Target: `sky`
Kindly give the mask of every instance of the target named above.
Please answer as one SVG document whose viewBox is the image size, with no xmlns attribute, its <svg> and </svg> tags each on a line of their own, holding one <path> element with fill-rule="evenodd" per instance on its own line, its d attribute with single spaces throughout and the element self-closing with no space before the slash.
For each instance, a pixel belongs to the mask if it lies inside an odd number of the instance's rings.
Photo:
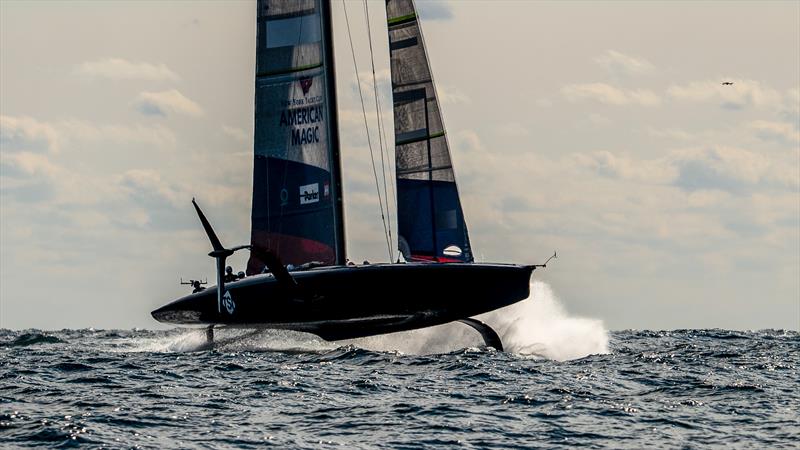
<svg viewBox="0 0 800 450">
<path fill-rule="evenodd" d="M 428 1 L 418 1 L 423 30 L 446 124 L 464 211 L 477 261 L 541 263 L 556 249 L 560 257 L 533 276 L 548 283 L 571 314 L 600 319 L 611 329 L 762 328 L 800 329 L 800 2 L 644 2 Z M 250 234 L 255 38 L 254 1 L 151 2 L 30 2 L 2 0 L 0 4 L 0 328 L 160 328 L 148 312 L 188 291 L 179 278 L 215 277 L 208 243 L 189 201 L 196 197 L 226 246 L 247 243 Z M 341 0 L 333 2 L 348 253 L 353 260 L 388 261 Z M 369 1 L 377 83 L 384 107 L 390 105 L 388 49 L 382 1 Z M 346 0 L 363 91 L 372 109 L 372 78 L 362 2 Z M 231 260 L 236 270 L 243 270 L 246 254 Z M 391 132 L 391 110 L 382 113 Z M 375 109 L 369 117 L 375 138 Z"/>
</svg>

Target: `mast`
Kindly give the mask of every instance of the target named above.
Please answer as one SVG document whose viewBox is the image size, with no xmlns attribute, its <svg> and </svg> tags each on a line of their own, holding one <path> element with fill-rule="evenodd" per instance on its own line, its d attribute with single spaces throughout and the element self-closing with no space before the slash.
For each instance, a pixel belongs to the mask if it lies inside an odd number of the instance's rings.
<svg viewBox="0 0 800 450">
<path fill-rule="evenodd" d="M 342 179 L 340 146 L 338 130 L 338 106 L 337 102 L 333 31 L 331 0 L 322 1 L 323 16 L 324 48 L 328 90 L 329 118 L 329 134 L 332 163 L 332 187 L 334 206 L 334 223 L 336 239 L 336 265 L 345 265 L 347 260 L 346 255 L 346 242 Z"/>
<path fill-rule="evenodd" d="M 346 258 L 337 113 L 330 4 L 328 0 L 258 0 L 255 89 L 254 164 L 251 246 L 274 253 L 285 264 L 299 264 L 316 261 L 329 265 L 344 264 Z M 266 264 L 253 252 L 248 263 L 248 274 L 261 273 Z"/>
</svg>

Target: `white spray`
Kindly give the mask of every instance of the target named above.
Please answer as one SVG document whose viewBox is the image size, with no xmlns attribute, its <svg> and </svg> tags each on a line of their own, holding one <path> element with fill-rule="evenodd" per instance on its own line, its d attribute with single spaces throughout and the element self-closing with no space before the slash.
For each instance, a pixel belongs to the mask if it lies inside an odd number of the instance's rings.
<svg viewBox="0 0 800 450">
<path fill-rule="evenodd" d="M 570 316 L 566 311 L 547 283 L 537 281 L 532 283 L 530 298 L 505 308 L 484 315 L 479 317 L 486 322 L 495 325 L 508 351 L 513 353 L 539 355 L 547 358 L 561 361 L 575 359 L 594 354 L 609 354 L 608 344 L 609 340 L 608 333 L 601 320 L 597 319 Z"/>
<path fill-rule="evenodd" d="M 476 317 L 496 330 L 500 336 L 507 352 L 541 357 L 561 361 L 575 359 L 594 354 L 608 354 L 608 334 L 601 320 L 569 316 L 552 291 L 551 287 L 544 282 L 536 281 L 531 284 L 531 297 L 513 305 Z M 351 341 L 354 345 L 373 350 L 395 350 L 409 354 L 427 354 L 448 352 L 467 347 L 476 347 L 482 345 L 482 340 L 476 331 L 460 322 L 425 329 L 379 336 Z"/>
</svg>

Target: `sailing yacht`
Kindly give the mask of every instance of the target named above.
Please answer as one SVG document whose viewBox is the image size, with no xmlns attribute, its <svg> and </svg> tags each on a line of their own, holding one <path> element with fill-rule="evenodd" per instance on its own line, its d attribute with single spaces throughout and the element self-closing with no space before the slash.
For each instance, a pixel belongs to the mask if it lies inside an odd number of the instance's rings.
<svg viewBox="0 0 800 450">
<path fill-rule="evenodd" d="M 217 286 L 180 298 L 152 312 L 157 321 L 181 325 L 206 325 L 208 340 L 213 340 L 214 326 L 284 329 L 312 333 L 326 340 L 340 340 L 408 330 L 460 321 L 478 330 L 487 344 L 502 351 L 502 343 L 494 329 L 472 317 L 528 298 L 530 276 L 537 265 L 491 264 L 474 262 L 445 130 L 417 14 L 413 0 L 386 0 L 395 136 L 398 247 L 406 262 L 355 265 L 347 263 L 336 97 L 331 11 L 329 0 L 258 0 L 255 89 L 255 116 L 252 215 L 250 244 L 225 249 L 196 202 L 192 202 L 214 249 L 208 254 L 216 260 Z M 246 278 L 226 283 L 223 274 L 226 258 L 243 248 L 250 251 Z"/>
</svg>

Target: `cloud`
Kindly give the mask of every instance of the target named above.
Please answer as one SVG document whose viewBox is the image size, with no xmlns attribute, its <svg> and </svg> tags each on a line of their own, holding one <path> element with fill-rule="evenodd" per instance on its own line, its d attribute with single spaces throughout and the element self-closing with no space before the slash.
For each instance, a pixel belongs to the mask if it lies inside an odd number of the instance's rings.
<svg viewBox="0 0 800 450">
<path fill-rule="evenodd" d="M 674 150 L 664 157 L 651 160 L 638 160 L 604 151 L 575 155 L 575 161 L 581 166 L 607 177 L 632 181 L 647 184 L 671 185 L 688 192 L 707 190 L 718 190 L 739 194 L 765 188 L 770 189 L 796 190 L 800 182 L 792 169 L 769 159 L 763 155 L 739 148 L 720 146 L 709 146 Z"/>
<path fill-rule="evenodd" d="M 800 88 L 794 88 L 787 91 L 787 93 L 785 101 L 779 112 L 780 116 L 782 117 L 787 121 L 793 123 L 796 127 L 800 128 Z"/>
<path fill-rule="evenodd" d="M 755 131 L 757 136 L 762 139 L 781 142 L 790 144 L 800 142 L 800 130 L 791 124 L 783 122 L 773 122 L 760 120 L 749 123 L 749 128 Z"/>
<path fill-rule="evenodd" d="M 562 94 L 569 102 L 577 102 L 585 100 L 592 100 L 600 103 L 619 106 L 624 105 L 655 106 L 659 105 L 661 101 L 660 97 L 652 91 L 639 89 L 635 90 L 625 90 L 603 83 L 588 83 L 586 84 L 573 84 L 565 86 L 560 90 Z"/>
<path fill-rule="evenodd" d="M 788 89 L 787 96 L 789 100 L 790 100 L 793 105 L 795 109 L 800 109 L 800 88 L 793 88 L 789 90 Z"/>
<path fill-rule="evenodd" d="M 3 203 L 7 206 L 9 200 L 21 202 L 28 204 L 41 204 L 49 201 L 62 194 L 57 181 L 72 177 L 71 174 L 65 172 L 62 168 L 51 162 L 48 155 L 23 151 L 11 153 L 6 152 L 0 153 L 0 193 L 3 197 Z"/>
<path fill-rule="evenodd" d="M 45 152 L 55 152 L 59 150 L 59 143 L 58 134 L 55 128 L 51 125 L 26 116 L 14 116 L 0 115 L 0 147 L 4 151 L 16 151 L 21 150 Z"/>
<path fill-rule="evenodd" d="M 662 129 L 657 129 L 653 127 L 647 127 L 647 133 L 651 136 L 658 138 L 662 138 L 678 140 L 683 141 L 689 141 L 695 139 L 696 136 L 688 132 L 681 129 L 676 128 Z"/>
<path fill-rule="evenodd" d="M 143 62 L 131 62 L 127 60 L 119 58 L 109 58 L 104 60 L 84 62 L 74 67 L 74 73 L 78 75 L 93 78 L 105 78 L 115 80 L 137 80 L 160 81 L 177 81 L 181 78 L 165 65 L 161 64 L 156 65 Z"/>
<path fill-rule="evenodd" d="M 605 53 L 595 58 L 595 61 L 606 69 L 610 73 L 618 75 L 640 75 L 650 73 L 654 71 L 654 66 L 647 60 L 631 56 L 612 50 L 607 50 Z"/>
<path fill-rule="evenodd" d="M 471 130 L 461 130 L 453 134 L 453 147 L 465 153 L 471 154 L 482 151 L 483 147 L 480 138 L 477 133 Z"/>
<path fill-rule="evenodd" d="M 248 142 L 252 139 L 252 135 L 249 134 L 244 130 L 240 128 L 226 125 L 223 125 L 222 128 L 223 133 L 239 141 L 244 142 Z"/>
<path fill-rule="evenodd" d="M 18 178 L 26 178 L 40 175 L 47 178 L 51 178 L 56 176 L 60 173 L 60 169 L 55 165 L 44 155 L 26 152 L 18 153 L 6 153 L 0 154 L 0 166 L 2 166 L 2 175 Z"/>
<path fill-rule="evenodd" d="M 2 151 L 0 155 L 0 190 L 5 205 L 18 203 L 35 203 L 42 207 L 40 211 L 63 212 L 66 204 L 72 212 L 103 204 L 117 203 L 124 195 L 113 182 L 113 169 L 97 159 L 90 159 L 99 152 L 111 158 L 121 154 L 120 149 L 140 150 L 144 148 L 162 150 L 174 147 L 176 140 L 172 131 L 162 125 L 152 126 L 134 125 L 97 124 L 83 120 L 71 119 L 54 122 L 45 122 L 29 117 L 2 116 Z M 58 152 L 50 150 L 58 147 Z"/>
<path fill-rule="evenodd" d="M 63 156 L 26 152 L 0 154 L 0 189 L 6 201 L 19 202 L 45 202 L 40 206 L 44 207 L 32 213 L 39 214 L 48 211 L 64 212 L 59 206 L 68 205 L 71 212 L 78 205 L 90 205 L 95 206 L 104 201 L 109 202 L 118 199 L 118 189 L 110 183 L 110 179 L 103 170 L 97 170 L 97 166 L 75 165 L 69 163 L 75 160 L 65 151 Z M 42 220 L 57 220 L 53 216 Z"/>
<path fill-rule="evenodd" d="M 138 206 L 149 212 L 152 217 L 161 218 L 157 221 L 169 227 L 171 222 L 179 223 L 181 227 L 185 225 L 195 226 L 192 215 L 185 212 L 191 210 L 190 200 L 195 196 L 201 204 L 208 206 L 234 205 L 242 201 L 242 190 L 247 190 L 250 186 L 214 180 L 211 176 L 204 180 L 188 179 L 182 174 L 175 172 L 166 172 L 160 169 L 132 169 L 114 176 L 112 184 L 120 193 Z M 218 161 L 210 164 L 219 167 L 222 163 Z M 163 173 L 169 173 L 170 177 L 164 178 Z"/>
<path fill-rule="evenodd" d="M 637 161 L 625 156 L 618 156 L 608 151 L 599 151 L 588 154 L 581 154 L 575 155 L 575 160 L 579 166 L 585 167 L 607 177 L 624 179 L 647 183 L 662 184 L 669 183 L 678 176 L 677 169 L 661 161 Z"/>
<path fill-rule="evenodd" d="M 8 199 L 12 198 L 17 202 L 23 203 L 27 206 L 44 203 L 54 198 L 57 193 L 53 184 L 36 180 L 19 183 L 4 181 L 0 194 L 2 194 L 3 203 L 7 204 Z M 6 171 L 6 167 L 0 165 L 1 170 Z"/>
<path fill-rule="evenodd" d="M 140 125 L 96 124 L 85 120 L 71 119 L 59 122 L 53 125 L 65 140 L 86 142 L 109 141 L 123 143 L 143 143 L 159 147 L 174 146 L 176 142 L 175 134 L 169 129 L 161 125 L 150 126 Z"/>
<path fill-rule="evenodd" d="M 379 99 L 383 104 L 387 103 L 391 104 L 392 93 L 391 82 L 391 73 L 389 68 L 376 70 L 374 79 L 371 71 L 359 71 L 357 75 L 350 84 L 354 101 L 360 101 L 358 88 L 360 82 L 361 92 L 367 105 L 374 104 L 374 86 L 377 84 Z"/>
<path fill-rule="evenodd" d="M 91 142 L 108 141 L 122 143 L 143 143 L 160 147 L 175 145 L 176 137 L 171 130 L 161 125 L 150 126 L 140 125 L 98 124 L 79 119 L 70 119 L 53 122 L 45 122 L 26 116 L 5 116 L 0 116 L 0 147 L 4 152 L 15 151 L 23 151 L 43 153 L 57 153 L 64 149 L 69 147 L 71 142 Z"/>
<path fill-rule="evenodd" d="M 127 171 L 118 178 L 118 183 L 121 188 L 132 197 L 137 199 L 142 203 L 149 206 L 156 204 L 176 206 L 190 196 L 182 193 L 176 188 L 163 180 L 158 172 L 151 170 L 144 170 L 136 169 Z"/>
<path fill-rule="evenodd" d="M 682 86 L 673 85 L 668 88 L 667 95 L 677 100 L 696 102 L 715 102 L 725 109 L 741 109 L 749 106 L 762 107 L 773 107 L 780 106 L 783 98 L 778 91 L 761 85 L 758 81 L 727 78 L 721 77 L 720 79 L 735 82 L 730 86 L 723 86 L 719 80 L 696 81 Z"/>
<path fill-rule="evenodd" d="M 502 135 L 512 137 L 524 137 L 530 135 L 530 132 L 528 128 L 522 124 L 518 122 L 507 122 L 499 126 L 498 130 Z"/>
<path fill-rule="evenodd" d="M 673 152 L 667 161 L 678 170 L 678 175 L 672 184 L 687 191 L 707 189 L 718 189 L 735 193 L 741 193 L 757 187 L 779 188 L 792 190 L 797 189 L 800 182 L 788 167 L 774 163 L 763 155 L 734 147 L 711 146 L 700 148 L 686 149 Z"/>
<path fill-rule="evenodd" d="M 454 17 L 451 6 L 448 4 L 440 0 L 432 1 L 422 0 L 417 2 L 419 13 L 423 20 L 449 20 Z"/>
<path fill-rule="evenodd" d="M 171 90 L 156 92 L 142 92 L 139 96 L 135 104 L 136 108 L 143 114 L 148 115 L 166 116 L 170 113 L 183 114 L 195 117 L 203 116 L 204 110 L 195 102 L 185 96 L 177 90 L 173 89 Z"/>
<path fill-rule="evenodd" d="M 439 99 L 442 104 L 469 104 L 472 102 L 471 98 L 456 87 L 442 84 L 438 84 L 436 89 Z"/>
<path fill-rule="evenodd" d="M 587 118 L 589 122 L 593 125 L 597 127 L 602 127 L 607 126 L 613 123 L 613 121 L 610 117 L 595 113 L 590 113 Z"/>
</svg>

